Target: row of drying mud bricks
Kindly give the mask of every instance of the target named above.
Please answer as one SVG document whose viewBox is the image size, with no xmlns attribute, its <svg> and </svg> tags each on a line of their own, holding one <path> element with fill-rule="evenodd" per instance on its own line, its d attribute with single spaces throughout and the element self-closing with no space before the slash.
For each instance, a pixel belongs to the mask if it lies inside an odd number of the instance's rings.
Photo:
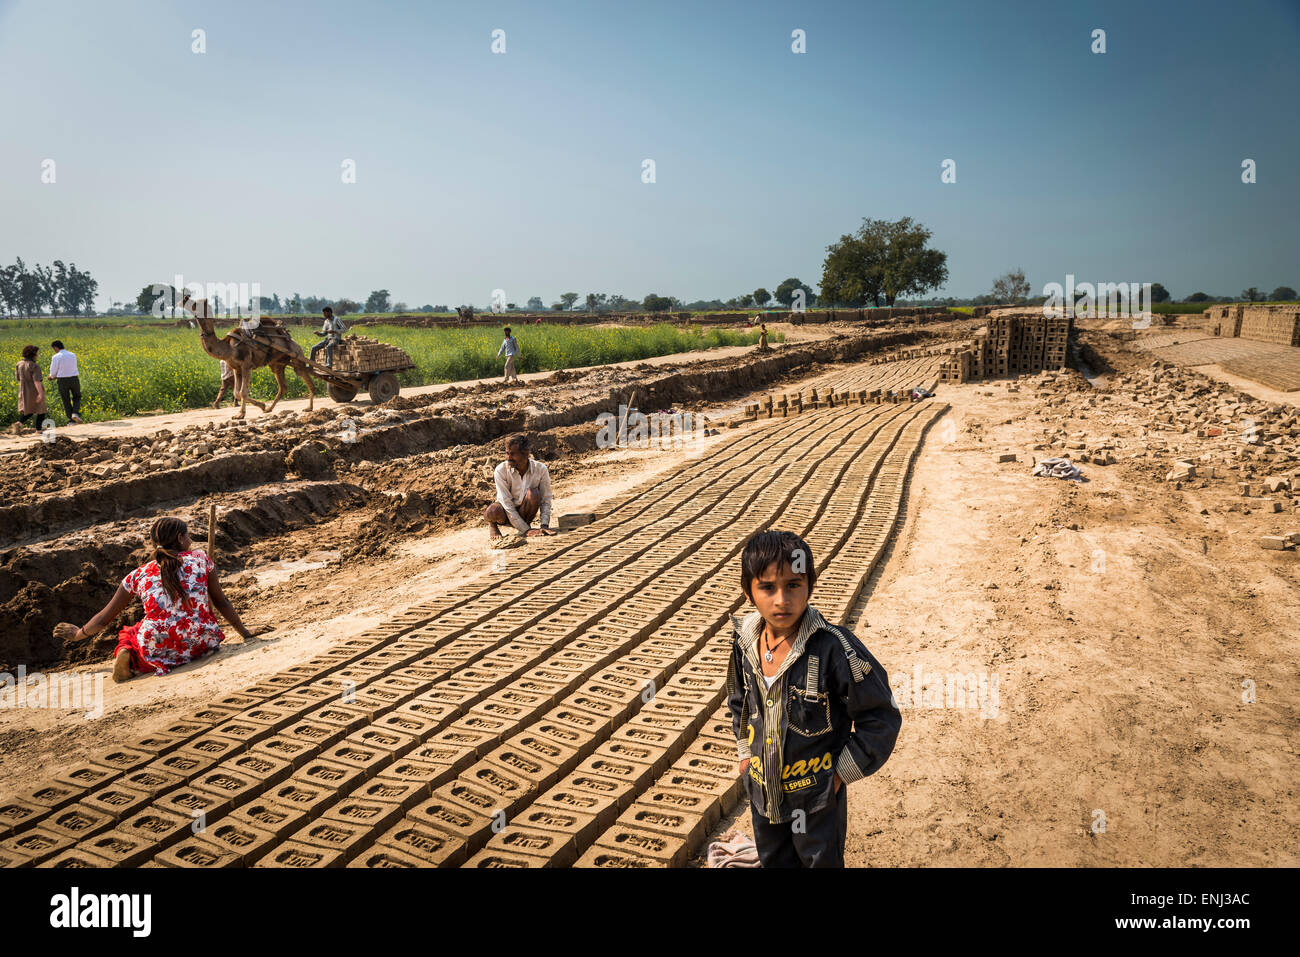
<svg viewBox="0 0 1300 957">
<path fill-rule="evenodd" d="M 1215 336 L 1228 337 L 1237 337 L 1283 345 L 1300 346 L 1300 307 L 1293 304 L 1281 305 L 1259 305 L 1230 304 L 1208 308 L 1204 314 L 1207 326 Z"/>
<path fill-rule="evenodd" d="M 806 399 L 804 393 L 788 394 L 779 396 L 767 395 L 755 402 L 744 405 L 745 419 L 752 420 L 796 415 L 806 410 L 840 407 L 850 405 L 860 405 L 903 402 L 909 397 L 905 391 L 879 389 L 869 390 L 835 390 L 832 386 L 822 390 L 814 388 Z"/>
<path fill-rule="evenodd" d="M 956 353 L 942 363 L 939 372 L 940 382 L 959 383 L 991 376 L 1061 369 L 1064 365 L 1071 319 L 1030 315 L 1026 316 L 989 316 L 987 335 L 977 335 L 971 348 Z"/>
</svg>

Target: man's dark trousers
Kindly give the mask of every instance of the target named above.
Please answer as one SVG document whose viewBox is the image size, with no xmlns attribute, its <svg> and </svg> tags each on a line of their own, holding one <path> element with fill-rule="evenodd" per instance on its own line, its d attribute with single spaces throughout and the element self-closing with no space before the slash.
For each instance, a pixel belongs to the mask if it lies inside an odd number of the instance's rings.
<svg viewBox="0 0 1300 957">
<path fill-rule="evenodd" d="M 72 415 L 79 414 L 81 395 L 79 376 L 58 377 L 56 381 L 59 393 L 67 418 L 71 419 Z"/>
<path fill-rule="evenodd" d="M 789 868 L 810 867 L 825 868 L 844 867 L 843 851 L 847 834 L 847 785 L 842 785 L 829 807 L 807 817 L 797 831 L 794 820 L 773 824 L 750 808 L 755 841 L 762 868 Z"/>
</svg>

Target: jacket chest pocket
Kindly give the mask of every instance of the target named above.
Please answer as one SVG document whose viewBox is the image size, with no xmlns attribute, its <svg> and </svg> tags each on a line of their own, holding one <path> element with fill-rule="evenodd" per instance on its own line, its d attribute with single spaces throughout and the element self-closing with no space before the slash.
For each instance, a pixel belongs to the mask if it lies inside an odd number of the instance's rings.
<svg viewBox="0 0 1300 957">
<path fill-rule="evenodd" d="M 831 731 L 829 695 L 819 689 L 819 662 L 817 656 L 808 656 L 805 680 L 801 687 L 792 683 L 788 688 L 787 719 L 789 729 L 804 737 L 818 737 Z"/>
</svg>

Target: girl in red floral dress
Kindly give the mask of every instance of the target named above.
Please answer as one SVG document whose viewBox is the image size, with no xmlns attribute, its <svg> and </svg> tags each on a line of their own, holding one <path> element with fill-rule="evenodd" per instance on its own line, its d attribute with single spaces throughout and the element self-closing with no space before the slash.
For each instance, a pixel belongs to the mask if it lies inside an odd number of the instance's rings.
<svg viewBox="0 0 1300 957">
<path fill-rule="evenodd" d="M 186 524 L 178 518 L 159 518 L 149 531 L 155 559 L 127 574 L 109 603 L 81 629 L 65 623 L 55 629 L 56 635 L 73 642 L 97 635 L 129 606 L 133 597 L 141 598 L 146 616 L 138 623 L 121 630 L 115 653 L 113 680 L 124 681 L 136 674 L 152 673 L 162 675 L 194 659 L 217 650 L 224 636 L 212 609 L 216 608 L 245 640 L 254 637 L 241 620 L 218 583 L 212 560 L 202 551 L 193 551 Z"/>
</svg>

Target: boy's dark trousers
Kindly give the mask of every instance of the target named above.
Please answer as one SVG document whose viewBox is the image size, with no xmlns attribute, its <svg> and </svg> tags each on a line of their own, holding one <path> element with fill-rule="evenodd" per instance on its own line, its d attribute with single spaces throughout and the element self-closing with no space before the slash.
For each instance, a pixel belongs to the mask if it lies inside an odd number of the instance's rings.
<svg viewBox="0 0 1300 957">
<path fill-rule="evenodd" d="M 829 807 L 806 817 L 797 832 L 794 820 L 773 824 L 750 807 L 756 847 L 762 868 L 791 868 L 806 867 L 827 868 L 844 867 L 844 849 L 847 832 L 847 785 L 842 785 Z"/>
<path fill-rule="evenodd" d="M 64 407 L 66 416 L 70 419 L 75 414 L 79 414 L 81 395 L 79 376 L 57 377 L 56 382 L 61 400 Z"/>
</svg>

